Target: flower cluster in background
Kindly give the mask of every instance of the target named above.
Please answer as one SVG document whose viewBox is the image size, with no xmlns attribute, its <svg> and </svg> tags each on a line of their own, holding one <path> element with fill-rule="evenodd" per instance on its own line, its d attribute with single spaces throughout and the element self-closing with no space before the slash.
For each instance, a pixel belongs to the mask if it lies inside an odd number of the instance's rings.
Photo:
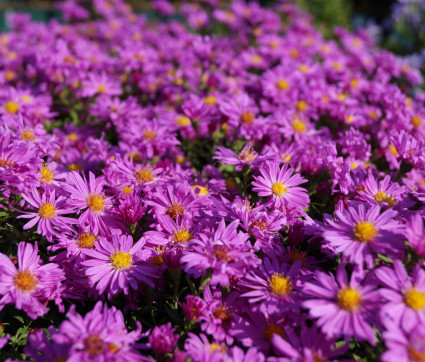
<svg viewBox="0 0 425 362">
<path fill-rule="evenodd" d="M 424 234 L 425 168 L 425 95 L 420 89 L 423 79 L 420 72 L 374 44 L 365 31 L 352 32 L 336 27 L 334 40 L 326 40 L 314 26 L 311 16 L 290 2 L 283 1 L 266 8 L 255 2 L 233 1 L 224 8 L 215 0 L 185 2 L 178 8 L 165 0 L 152 2 L 165 21 L 152 23 L 121 0 L 89 1 L 65 1 L 60 4 L 65 22 L 35 23 L 22 13 L 9 16 L 11 31 L 0 35 L 0 330 L 1 355 L 10 360 L 61 361 L 301 361 L 348 360 L 419 361 L 425 359 L 425 243 Z"/>
</svg>

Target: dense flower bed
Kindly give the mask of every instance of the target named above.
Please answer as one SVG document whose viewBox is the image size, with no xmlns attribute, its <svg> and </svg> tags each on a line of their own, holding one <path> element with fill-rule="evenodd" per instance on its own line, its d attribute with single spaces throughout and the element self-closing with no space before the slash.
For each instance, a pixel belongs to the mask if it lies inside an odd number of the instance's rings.
<svg viewBox="0 0 425 362">
<path fill-rule="evenodd" d="M 417 88 L 423 81 L 419 72 L 373 44 L 364 31 L 353 34 L 337 28 L 335 40 L 325 40 L 313 26 L 309 15 L 285 2 L 266 9 L 253 2 L 236 1 L 223 10 L 213 0 L 185 4 L 179 9 L 186 22 L 173 21 L 174 8 L 164 0 L 154 2 L 167 22 L 148 22 L 121 1 L 62 2 L 66 24 L 31 22 L 25 14 L 10 16 L 11 32 L 0 35 L 0 191 L 0 308 L 2 359 L 32 358 L 37 361 L 131 361 L 156 359 L 162 361 L 323 361 L 329 359 L 403 361 L 425 359 L 425 245 L 423 219 L 425 194 L 424 93 Z"/>
</svg>

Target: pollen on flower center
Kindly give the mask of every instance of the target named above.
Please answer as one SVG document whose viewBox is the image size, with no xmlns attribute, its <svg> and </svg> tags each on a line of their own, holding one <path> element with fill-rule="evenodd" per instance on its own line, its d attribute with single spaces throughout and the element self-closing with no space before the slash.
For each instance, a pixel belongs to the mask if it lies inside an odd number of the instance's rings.
<svg viewBox="0 0 425 362">
<path fill-rule="evenodd" d="M 11 161 L 0 158 L 0 167 L 2 167 L 6 166 L 11 168 L 14 167 L 15 163 L 14 161 Z"/>
<path fill-rule="evenodd" d="M 352 311 L 356 311 L 360 306 L 362 301 L 362 298 L 359 292 L 355 289 L 349 288 L 344 288 L 346 289 L 342 289 L 338 292 L 337 299 L 338 304 L 341 309 L 352 312 Z"/>
<path fill-rule="evenodd" d="M 97 87 L 97 92 L 100 94 L 102 94 L 106 92 L 107 90 L 107 89 L 106 85 L 102 84 Z"/>
<path fill-rule="evenodd" d="M 306 132 L 306 125 L 301 121 L 297 120 L 292 123 L 292 127 L 294 131 L 301 134 Z"/>
<path fill-rule="evenodd" d="M 78 246 L 81 248 L 93 248 L 94 246 L 94 242 L 96 241 L 96 237 L 92 234 L 89 232 L 85 233 L 83 233 L 79 235 L 78 240 Z"/>
<path fill-rule="evenodd" d="M 240 119 L 244 124 L 248 125 L 252 125 L 254 121 L 255 117 L 253 113 L 254 112 L 249 111 L 245 111 L 241 114 Z"/>
<path fill-rule="evenodd" d="M 21 140 L 26 141 L 33 141 L 35 138 L 35 136 L 33 132 L 34 131 L 28 130 L 21 132 Z"/>
<path fill-rule="evenodd" d="M 274 273 L 272 277 L 269 281 L 270 289 L 273 293 L 280 296 L 287 295 L 291 292 L 292 288 L 292 285 L 291 280 L 289 277 L 285 277 L 280 273 Z"/>
<path fill-rule="evenodd" d="M 191 234 L 187 229 L 183 228 L 175 232 L 173 239 L 174 243 L 182 242 L 186 242 L 192 239 L 192 235 Z"/>
<path fill-rule="evenodd" d="M 222 325 L 229 325 L 232 319 L 232 313 L 230 309 L 225 306 L 227 305 L 220 304 L 213 312 L 214 319 L 215 318 L 220 319 L 222 323 Z"/>
<path fill-rule="evenodd" d="M 119 251 L 114 254 L 111 255 L 110 258 L 112 264 L 115 269 L 124 270 L 130 268 L 132 265 L 132 257 L 129 253 L 120 251 Z"/>
<path fill-rule="evenodd" d="M 46 218 L 49 219 L 54 217 L 55 215 L 56 210 L 54 206 L 50 203 L 49 202 L 42 204 L 39 209 L 39 214 L 42 218 Z"/>
<path fill-rule="evenodd" d="M 277 196 L 282 196 L 287 190 L 287 189 L 284 185 L 284 183 L 274 183 L 272 186 L 272 193 Z"/>
<path fill-rule="evenodd" d="M 208 195 L 209 192 L 207 187 L 202 186 L 198 185 L 195 185 L 191 187 L 198 196 L 203 196 Z"/>
<path fill-rule="evenodd" d="M 176 122 L 179 126 L 184 127 L 185 127 L 191 124 L 191 120 L 186 116 L 179 116 L 176 118 Z"/>
<path fill-rule="evenodd" d="M 212 254 L 219 260 L 228 262 L 232 260 L 229 256 L 227 247 L 223 245 L 215 245 L 213 249 Z"/>
<path fill-rule="evenodd" d="M 425 360 L 425 351 L 422 350 L 418 350 L 416 346 L 410 344 L 407 348 L 408 352 L 409 360 L 415 362 L 420 362 Z"/>
<path fill-rule="evenodd" d="M 266 340 L 270 341 L 272 338 L 274 334 L 276 334 L 282 337 L 284 337 L 284 332 L 282 328 L 273 324 L 271 324 L 266 327 L 264 331 L 264 336 Z"/>
<path fill-rule="evenodd" d="M 210 345 L 210 353 L 212 354 L 216 351 L 218 351 L 222 353 L 223 355 L 226 352 L 227 348 L 223 345 L 215 343 L 211 344 Z"/>
<path fill-rule="evenodd" d="M 105 207 L 104 204 L 104 200 L 102 197 L 98 195 L 92 195 L 91 193 L 88 197 L 87 202 L 87 204 L 90 210 L 94 212 L 99 212 L 103 211 Z"/>
<path fill-rule="evenodd" d="M 103 343 L 101 339 L 96 335 L 91 335 L 85 339 L 84 342 L 84 349 L 88 354 L 91 358 L 102 353 L 103 349 Z"/>
<path fill-rule="evenodd" d="M 251 150 L 245 150 L 245 151 L 240 153 L 238 156 L 239 159 L 245 162 L 249 162 L 253 160 L 255 157 L 256 156 L 255 151 Z"/>
<path fill-rule="evenodd" d="M 137 181 L 141 184 L 154 181 L 154 176 L 151 170 L 145 167 L 145 168 L 140 169 L 135 171 L 134 174 L 135 177 Z"/>
<path fill-rule="evenodd" d="M 15 275 L 14 280 L 15 287 L 23 292 L 27 293 L 33 291 L 36 287 L 38 283 L 38 281 L 36 277 L 27 269 L 26 269 L 21 272 L 19 272 Z"/>
<path fill-rule="evenodd" d="M 145 139 L 152 140 L 156 138 L 157 134 L 155 131 L 151 130 L 144 130 L 143 133 L 143 137 L 144 135 Z"/>
<path fill-rule="evenodd" d="M 375 201 L 376 201 L 380 204 L 384 202 L 390 204 L 388 205 L 393 206 L 397 203 L 396 202 L 392 196 L 385 193 L 385 191 L 379 191 L 374 197 Z"/>
<path fill-rule="evenodd" d="M 173 203 L 172 205 L 167 208 L 166 213 L 169 216 L 174 219 L 175 219 L 178 217 L 182 217 L 183 214 L 185 209 L 181 204 L 177 203 Z"/>
<path fill-rule="evenodd" d="M 372 240 L 376 235 L 377 234 L 377 230 L 372 223 L 366 221 L 362 221 L 355 226 L 353 230 L 354 230 L 354 234 L 357 240 L 364 242 L 368 242 Z"/>
<path fill-rule="evenodd" d="M 278 89 L 284 91 L 288 90 L 289 89 L 289 85 L 288 81 L 284 80 L 286 79 L 283 79 L 279 80 L 276 84 Z"/>
<path fill-rule="evenodd" d="M 404 296 L 404 301 L 407 306 L 415 310 L 416 311 L 422 310 L 425 306 L 425 294 L 417 289 L 414 288 L 407 291 Z"/>
<path fill-rule="evenodd" d="M 5 109 L 8 113 L 12 114 L 16 114 L 19 110 L 19 108 L 20 108 L 18 104 L 12 101 L 8 101 L 5 105 Z"/>
<path fill-rule="evenodd" d="M 41 182 L 49 184 L 52 182 L 53 178 L 53 172 L 49 169 L 48 169 L 47 165 L 43 165 L 40 170 L 41 175 L 42 175 L 39 179 Z"/>
</svg>

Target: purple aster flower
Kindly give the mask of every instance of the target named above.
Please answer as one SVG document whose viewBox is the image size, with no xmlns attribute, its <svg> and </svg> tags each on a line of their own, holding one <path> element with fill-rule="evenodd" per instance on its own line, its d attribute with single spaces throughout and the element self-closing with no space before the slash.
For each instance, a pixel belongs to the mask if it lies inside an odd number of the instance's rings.
<svg viewBox="0 0 425 362">
<path fill-rule="evenodd" d="M 67 315 L 68 320 L 64 321 L 60 326 L 58 331 L 52 335 L 52 340 L 56 344 L 69 346 L 69 361 L 88 361 L 92 360 L 101 361 L 117 361 L 128 362 L 143 359 L 134 347 L 135 342 L 140 338 L 141 327 L 140 323 L 136 321 L 137 329 L 131 332 L 127 330 L 122 312 L 113 307 L 110 308 L 99 301 L 92 310 L 83 317 L 75 312 L 75 305 L 72 305 Z"/>
<path fill-rule="evenodd" d="M 382 307 L 381 314 L 383 318 L 391 318 L 406 331 L 410 331 L 419 323 L 425 324 L 425 271 L 418 266 L 414 270 L 412 277 L 409 276 L 403 264 L 400 260 L 394 260 L 394 269 L 384 266 L 379 268 L 374 272 L 377 278 L 384 288 L 379 291 L 382 297 L 387 302 Z"/>
<path fill-rule="evenodd" d="M 116 233 L 120 233 L 123 225 L 117 217 L 111 213 L 112 201 L 103 192 L 103 188 L 105 181 L 103 177 L 98 178 L 91 172 L 89 172 L 89 183 L 86 179 L 85 176 L 81 177 L 77 170 L 69 173 L 67 180 L 69 184 L 65 184 L 61 187 L 66 191 L 70 193 L 70 197 L 67 199 L 67 203 L 79 211 L 83 211 L 79 218 L 80 224 L 85 225 L 89 225 L 94 234 L 102 233 L 102 235 L 109 235 L 111 232 Z"/>
<path fill-rule="evenodd" d="M 26 214 L 16 217 L 19 218 L 32 218 L 29 222 L 23 226 L 24 230 L 31 228 L 38 223 L 37 230 L 38 233 L 49 238 L 60 233 L 60 231 L 64 231 L 69 230 L 71 224 L 79 223 L 77 219 L 61 216 L 64 214 L 72 213 L 74 210 L 70 208 L 61 208 L 65 206 L 65 199 L 61 196 L 56 199 L 55 191 L 45 191 L 41 196 L 37 189 L 33 188 L 30 194 L 23 193 L 22 196 L 29 204 L 37 209 L 37 212 L 28 212 L 22 211 Z"/>
<path fill-rule="evenodd" d="M 227 148 L 218 146 L 213 159 L 217 159 L 223 164 L 236 165 L 236 170 L 240 172 L 245 165 L 249 165 L 255 167 L 264 162 L 264 157 L 259 156 L 257 152 L 253 148 L 252 144 L 248 143 L 238 154 Z"/>
<path fill-rule="evenodd" d="M 155 355 L 164 355 L 173 351 L 177 345 L 178 340 L 179 336 L 175 334 L 175 329 L 171 327 L 171 322 L 163 325 L 154 327 L 153 331 L 149 337 L 149 345 Z"/>
<path fill-rule="evenodd" d="M 373 175 L 369 175 L 366 180 L 361 184 L 365 189 L 360 191 L 360 194 L 365 201 L 372 204 L 377 204 L 383 207 L 393 207 L 403 199 L 403 195 L 405 191 L 397 182 L 391 182 L 391 177 L 387 174 L 382 181 L 378 181 Z"/>
<path fill-rule="evenodd" d="M 251 184 L 254 186 L 252 190 L 257 192 L 262 197 L 267 196 L 271 198 L 275 208 L 290 207 L 296 207 L 302 209 L 308 207 L 309 199 L 307 191 L 303 188 L 297 186 L 307 181 L 298 174 L 293 175 L 294 170 L 285 164 L 282 168 L 279 168 L 279 164 L 276 162 L 267 162 L 264 168 L 260 169 L 261 175 L 263 176 L 254 176 L 256 181 Z"/>
<path fill-rule="evenodd" d="M 316 271 L 315 276 L 315 281 L 310 283 L 305 283 L 305 293 L 310 295 L 310 298 L 303 303 L 303 306 L 309 310 L 309 315 L 313 318 L 318 318 L 318 324 L 326 335 L 331 338 L 337 337 L 341 335 L 348 337 L 354 336 L 359 340 L 366 340 L 375 345 L 375 335 L 372 326 L 376 320 L 376 316 L 380 300 L 380 296 L 375 284 L 364 278 L 364 272 L 358 270 L 354 271 L 349 282 L 344 266 L 340 264 L 337 270 L 336 276 L 322 272 Z"/>
<path fill-rule="evenodd" d="M 228 347 L 223 343 L 216 342 L 210 343 L 206 335 L 201 333 L 198 335 L 192 333 L 188 333 L 188 338 L 185 342 L 184 349 L 188 357 L 195 361 L 212 362 L 217 362 L 226 361 L 226 354 Z"/>
<path fill-rule="evenodd" d="M 49 310 L 46 305 L 49 300 L 54 300 L 61 308 L 61 296 L 62 288 L 61 283 L 65 278 L 64 274 L 57 264 L 51 263 L 43 265 L 38 254 L 38 248 L 37 243 L 33 245 L 22 242 L 18 244 L 18 270 L 7 255 L 0 253 L 0 294 L 2 297 L 0 300 L 0 310 L 7 304 L 14 303 L 16 308 L 24 310 L 33 320 L 43 315 Z"/>
<path fill-rule="evenodd" d="M 373 266 L 374 258 L 377 253 L 381 253 L 391 258 L 403 258 L 405 249 L 403 241 L 403 237 L 400 231 L 403 226 L 393 220 L 398 213 L 390 209 L 380 213 L 381 209 L 379 205 L 354 204 L 342 212 L 338 210 L 335 212 L 336 220 L 327 220 L 328 226 L 324 228 L 323 237 L 337 253 L 342 253 L 343 257 L 351 263 L 362 266 L 365 262 L 370 269 Z"/>
<path fill-rule="evenodd" d="M 301 261 L 297 261 L 291 267 L 287 264 L 281 263 L 276 259 L 265 258 L 262 265 L 255 270 L 248 273 L 238 284 L 243 291 L 248 290 L 240 295 L 247 298 L 254 309 L 258 308 L 261 312 L 271 314 L 288 312 L 299 313 L 299 305 L 301 304 L 302 296 L 300 292 L 302 284 L 302 280 L 299 275 L 299 270 L 301 265 Z"/>
<path fill-rule="evenodd" d="M 203 316 L 207 307 L 206 303 L 203 299 L 196 296 L 190 295 L 189 294 L 186 298 L 184 303 L 180 304 L 181 307 L 186 317 L 189 321 L 197 321 L 199 317 Z"/>
<path fill-rule="evenodd" d="M 144 241 L 140 240 L 133 245 L 133 240 L 131 236 L 121 235 L 122 236 L 112 235 L 110 243 L 106 238 L 100 237 L 94 249 L 82 249 L 81 252 L 91 258 L 81 264 L 86 268 L 85 272 L 93 286 L 94 284 L 100 295 L 106 291 L 109 297 L 117 294 L 122 291 L 127 295 L 129 292 L 129 286 L 136 290 L 138 287 L 138 281 L 141 281 L 153 287 L 154 283 L 150 280 L 155 276 L 153 268 L 143 265 L 143 261 L 147 259 L 147 252 L 143 251 Z"/>
<path fill-rule="evenodd" d="M 208 269 L 212 269 L 211 283 L 212 287 L 218 284 L 222 286 L 229 286 L 231 277 L 241 277 L 248 268 L 257 265 L 258 259 L 251 251 L 251 245 L 247 242 L 249 235 L 236 231 L 240 221 L 236 220 L 227 226 L 223 219 L 218 226 L 216 231 L 209 236 L 202 233 L 198 234 L 196 240 L 195 238 L 190 241 L 190 248 L 186 255 L 181 258 L 181 262 L 185 265 L 184 268 L 189 274 L 193 275 L 197 278 L 205 274 Z"/>
<path fill-rule="evenodd" d="M 425 235 L 423 215 L 422 217 L 420 214 L 414 214 L 410 218 L 406 228 L 405 233 L 407 239 L 411 246 L 420 257 L 425 257 L 425 240 L 424 235 Z"/>
</svg>

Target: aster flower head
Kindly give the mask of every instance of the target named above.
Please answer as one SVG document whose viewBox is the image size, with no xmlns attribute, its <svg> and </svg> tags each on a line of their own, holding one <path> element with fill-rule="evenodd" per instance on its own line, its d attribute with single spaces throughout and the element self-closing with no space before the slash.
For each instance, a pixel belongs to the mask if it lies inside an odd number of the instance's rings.
<svg viewBox="0 0 425 362">
<path fill-rule="evenodd" d="M 7 304 L 13 303 L 17 309 L 22 309 L 33 319 L 43 315 L 48 311 L 46 305 L 49 300 L 55 300 L 57 304 L 61 305 L 61 294 L 62 290 L 61 283 L 65 278 L 64 274 L 57 264 L 51 263 L 43 265 L 38 254 L 38 248 L 37 243 L 33 245 L 22 242 L 18 244 L 18 270 L 11 260 L 4 254 L 0 253 L 0 294 L 2 297 L 0 300 L 0 310 Z"/>
<path fill-rule="evenodd" d="M 343 211 L 336 210 L 336 219 L 327 221 L 327 225 L 323 231 L 323 237 L 335 251 L 337 253 L 342 253 L 343 257 L 351 263 L 356 264 L 362 267 L 365 262 L 370 269 L 373 265 L 374 257 L 377 253 L 381 253 L 391 258 L 398 258 L 403 257 L 405 249 L 401 232 L 402 226 L 393 220 L 398 213 L 390 209 L 381 213 L 381 209 L 379 205 L 354 204 Z"/>
<path fill-rule="evenodd" d="M 256 167 L 264 161 L 264 158 L 258 155 L 258 154 L 253 148 L 252 144 L 248 143 L 238 154 L 227 148 L 218 146 L 213 158 L 219 160 L 223 164 L 236 165 L 236 170 L 240 172 L 245 165 L 249 166 Z"/>
<path fill-rule="evenodd" d="M 424 223 L 423 216 L 419 214 L 415 214 L 410 217 L 405 233 L 408 241 L 411 246 L 420 257 L 425 257 L 425 241 L 424 234 L 425 236 Z"/>
<path fill-rule="evenodd" d="M 171 327 L 171 322 L 163 325 L 154 327 L 153 331 L 149 337 L 149 345 L 153 352 L 157 355 L 164 355 L 173 351 L 177 344 L 179 336 L 175 334 L 175 329 Z"/>
<path fill-rule="evenodd" d="M 380 299 L 378 292 L 376 290 L 376 284 L 364 277 L 364 272 L 357 270 L 353 272 L 349 281 L 344 265 L 340 264 L 337 270 L 336 277 L 332 274 L 317 271 L 315 274 L 315 280 L 305 284 L 305 293 L 310 296 L 302 305 L 309 310 L 309 315 L 313 318 L 318 318 L 317 322 L 321 329 L 328 337 L 333 338 L 342 335 L 349 337 L 353 336 L 360 340 L 366 340 L 375 345 L 375 336 L 372 326 L 376 321 L 376 314 Z"/>
<path fill-rule="evenodd" d="M 394 260 L 394 268 L 384 266 L 379 268 L 375 271 L 375 275 L 384 288 L 380 289 L 380 293 L 383 299 L 386 303 L 382 308 L 381 312 L 382 318 L 391 318 L 396 324 L 401 326 L 404 330 L 409 331 L 413 329 L 418 323 L 425 325 L 425 271 L 419 267 L 416 267 L 412 276 L 409 276 L 404 266 L 400 260 Z"/>
<path fill-rule="evenodd" d="M 89 181 L 86 180 L 85 176 L 81 177 L 77 170 L 69 173 L 67 180 L 67 184 L 63 184 L 63 189 L 71 195 L 66 202 L 78 211 L 83 211 L 78 219 L 81 225 L 89 225 L 94 234 L 101 233 L 106 236 L 111 232 L 119 233 L 122 227 L 121 221 L 115 216 L 111 212 L 112 203 L 111 199 L 104 194 L 103 189 L 105 182 L 103 177 L 96 178 L 92 172 L 89 172 Z"/>
<path fill-rule="evenodd" d="M 153 287 L 152 279 L 154 276 L 154 271 L 143 263 L 147 256 L 140 252 L 144 245 L 144 241 L 140 240 L 133 245 L 133 240 L 131 236 L 121 235 L 111 235 L 111 242 L 104 238 L 100 238 L 94 249 L 82 249 L 81 252 L 90 258 L 82 264 L 91 284 L 96 286 L 96 290 L 101 294 L 106 292 L 110 298 L 123 290 L 124 294 L 129 294 L 129 287 L 137 290 L 139 281 L 143 282 Z"/>
<path fill-rule="evenodd" d="M 264 168 L 260 168 L 261 176 L 254 176 L 255 182 L 252 183 L 254 191 L 258 192 L 258 195 L 262 197 L 267 196 L 275 208 L 288 207 L 294 207 L 301 209 L 308 207 L 309 197 L 306 189 L 297 186 L 307 181 L 298 174 L 293 174 L 294 170 L 285 164 L 281 169 L 278 163 L 274 162 L 267 162 Z"/>
</svg>

